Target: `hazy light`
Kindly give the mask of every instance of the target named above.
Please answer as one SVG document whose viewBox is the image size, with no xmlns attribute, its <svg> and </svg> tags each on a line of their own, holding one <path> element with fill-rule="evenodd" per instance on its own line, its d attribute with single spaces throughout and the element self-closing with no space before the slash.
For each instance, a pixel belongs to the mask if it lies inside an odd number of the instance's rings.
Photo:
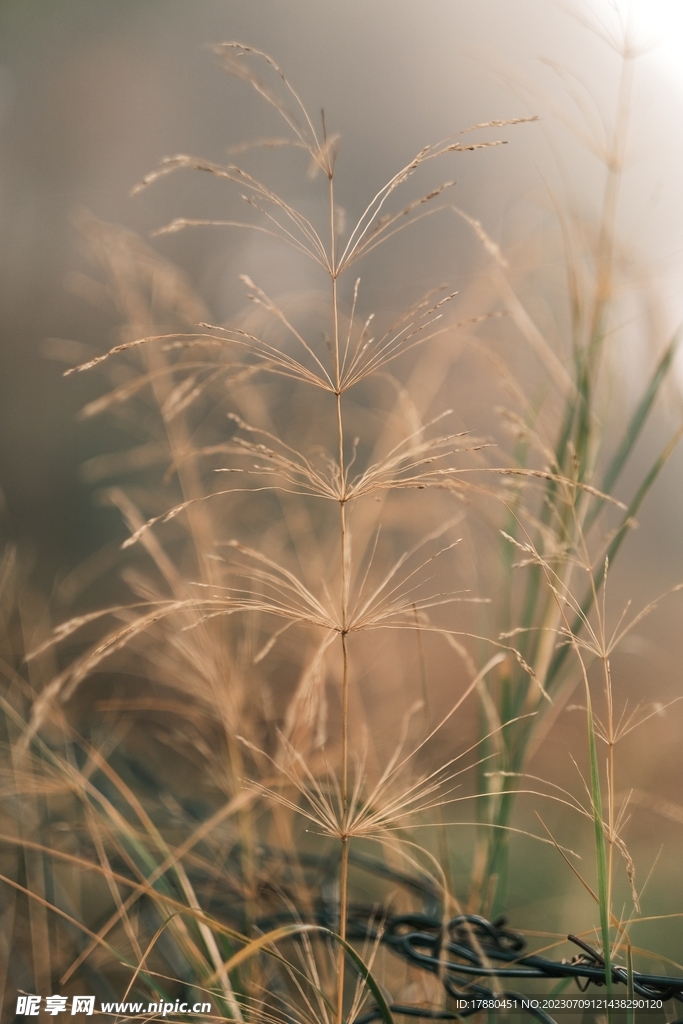
<svg viewBox="0 0 683 1024">
<path fill-rule="evenodd" d="M 617 0 L 609 6 L 616 6 L 624 17 L 631 17 L 638 41 L 652 46 L 651 55 L 683 91 L 683 61 L 681 57 L 683 50 L 683 0 Z"/>
</svg>

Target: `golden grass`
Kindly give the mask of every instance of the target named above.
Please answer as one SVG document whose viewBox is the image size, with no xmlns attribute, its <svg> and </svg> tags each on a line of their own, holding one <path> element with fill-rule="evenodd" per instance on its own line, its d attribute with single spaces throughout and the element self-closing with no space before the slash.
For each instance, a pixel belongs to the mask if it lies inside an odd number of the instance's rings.
<svg viewBox="0 0 683 1024">
<path fill-rule="evenodd" d="M 229 1019 L 353 1021 L 367 1003 L 401 980 L 378 944 L 359 953 L 346 941 L 350 906 L 361 887 L 350 853 L 373 845 L 386 867 L 428 875 L 446 918 L 461 905 L 492 915 L 505 903 L 509 835 L 551 846 L 597 903 L 605 963 L 631 949 L 629 928 L 640 910 L 634 863 L 623 836 L 630 798 L 619 800 L 615 747 L 651 713 L 616 711 L 610 661 L 614 649 L 657 603 L 608 628 L 607 572 L 680 432 L 623 501 L 613 493 L 671 364 L 676 340 L 666 348 L 615 452 L 599 416 L 617 289 L 617 219 L 633 55 L 626 46 L 617 115 L 604 151 L 605 206 L 580 256 L 585 230 L 558 208 L 567 266 L 568 330 L 563 351 L 554 349 L 529 313 L 513 263 L 476 219 L 447 201 L 453 180 L 398 201 L 427 162 L 474 158 L 508 140 L 487 134 L 538 120 L 535 116 L 477 124 L 419 152 L 373 196 L 353 228 L 347 231 L 334 195 L 338 139 L 313 120 L 273 59 L 240 43 L 215 48 L 222 67 L 257 91 L 284 122 L 288 137 L 257 140 L 252 146 L 301 150 L 314 193 L 327 207 L 319 224 L 240 164 L 216 164 L 185 154 L 168 158 L 135 192 L 178 170 L 204 171 L 238 190 L 252 220 L 176 218 L 157 234 L 210 225 L 256 230 L 309 259 L 328 284 L 316 295 L 274 297 L 245 275 L 248 308 L 226 324 L 214 324 L 180 272 L 129 232 L 81 216 L 79 223 L 121 314 L 120 341 L 65 372 L 103 372 L 108 390 L 83 410 L 83 419 L 105 413 L 134 438 L 132 448 L 90 462 L 89 479 L 106 482 L 100 497 L 119 508 L 129 533 L 115 601 L 100 608 L 85 605 L 48 635 L 32 634 L 29 681 L 16 642 L 14 569 L 7 555 L 4 573 L 6 780 L 18 804 L 6 813 L 4 883 L 30 927 L 15 933 L 31 959 L 35 991 L 76 983 L 164 999 L 180 991 L 211 993 L 218 1015 Z M 486 268 L 465 297 L 446 285 L 415 298 L 398 318 L 366 300 L 360 277 L 347 284 L 348 271 L 417 221 L 450 211 L 481 243 Z M 590 754 L 582 793 L 526 770 L 577 686 L 583 685 Z M 517 797 L 547 800 L 594 824 L 597 882 L 543 822 L 534 834 L 514 822 Z M 443 400 L 458 403 L 458 369 L 474 351 L 503 425 L 472 434 Z M 477 829 L 467 879 L 453 876 L 456 825 Z M 531 386 L 510 367 L 505 348 L 514 330 L 527 341 Z M 416 901 L 394 893 L 375 893 L 376 915 Z M 321 893 L 337 914 L 334 929 L 313 924 Z M 623 878 L 634 912 L 614 910 Z M 596 715 L 595 665 L 601 669 L 601 716 Z M 283 909 L 290 922 L 270 926 Z"/>
</svg>

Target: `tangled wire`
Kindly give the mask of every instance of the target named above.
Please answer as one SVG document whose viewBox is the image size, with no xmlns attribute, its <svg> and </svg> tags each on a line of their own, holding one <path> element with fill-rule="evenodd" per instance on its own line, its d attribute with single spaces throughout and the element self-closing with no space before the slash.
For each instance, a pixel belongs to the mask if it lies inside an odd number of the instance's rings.
<svg viewBox="0 0 683 1024">
<path fill-rule="evenodd" d="M 428 880 L 396 872 L 381 862 L 353 853 L 351 861 L 366 872 L 386 879 L 421 897 L 425 912 L 393 915 L 378 913 L 377 907 L 350 906 L 347 924 L 347 939 L 381 943 L 412 966 L 431 973 L 439 978 L 447 995 L 457 1002 L 456 1010 L 440 1010 L 390 1003 L 389 1007 L 394 1014 L 425 1020 L 457 1020 L 481 1011 L 486 1000 L 499 1004 L 507 999 L 517 1000 L 516 1006 L 545 1024 L 555 1024 L 553 1018 L 541 1008 L 528 1004 L 536 1002 L 494 981 L 551 979 L 576 983 L 583 994 L 589 984 L 605 986 L 605 963 L 600 953 L 577 936 L 567 936 L 579 952 L 570 960 L 552 960 L 536 953 L 525 953 L 526 939 L 507 927 L 506 919 L 501 917 L 492 922 L 473 914 L 461 914 L 444 923 L 436 893 Z M 683 979 L 632 972 L 630 979 L 626 968 L 612 965 L 611 972 L 613 985 L 626 986 L 629 993 L 644 1000 L 683 1002 Z M 315 922 L 336 930 L 338 926 L 338 908 L 334 899 L 320 899 L 315 916 Z M 367 1024 L 383 1016 L 378 1006 L 357 1017 L 356 1024 Z M 260 928 L 267 929 L 282 921 L 284 914 L 258 921 Z M 329 871 L 330 863 L 309 855 L 309 866 Z M 683 1018 L 672 1023 L 683 1024 Z"/>
<path fill-rule="evenodd" d="M 485 1001 L 510 997 L 519 1001 L 523 998 L 518 992 L 495 991 L 480 982 L 484 979 L 574 979 L 583 992 L 588 984 L 605 985 L 605 964 L 600 954 L 574 935 L 567 937 L 582 950 L 572 961 L 553 961 L 541 955 L 524 953 L 526 943 L 523 937 L 507 928 L 504 917 L 492 923 L 477 915 L 464 914 L 454 917 L 444 926 L 441 920 L 421 914 L 407 914 L 388 917 L 380 934 L 370 925 L 363 930 L 360 920 L 354 924 L 355 935 L 360 938 L 376 938 L 412 965 L 435 974 L 440 978 L 447 994 L 457 1001 L 467 996 L 473 1005 L 455 1012 L 425 1009 L 393 1004 L 390 1009 L 397 1014 L 426 1019 L 452 1020 L 476 1013 L 480 1008 L 473 996 Z M 673 999 L 683 1003 L 683 978 L 670 978 L 633 972 L 632 991 L 645 999 L 667 1001 Z M 627 985 L 629 981 L 627 970 L 612 966 L 613 983 Z M 553 1021 L 543 1010 L 528 1005 L 526 1012 L 545 1022 Z M 357 1024 L 366 1024 L 380 1016 L 375 1008 L 358 1019 Z"/>
</svg>

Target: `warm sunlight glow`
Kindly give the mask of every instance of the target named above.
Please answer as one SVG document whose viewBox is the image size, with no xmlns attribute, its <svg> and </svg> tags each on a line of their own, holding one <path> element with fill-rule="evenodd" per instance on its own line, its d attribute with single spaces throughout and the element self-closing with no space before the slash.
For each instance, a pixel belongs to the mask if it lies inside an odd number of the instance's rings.
<svg viewBox="0 0 683 1024">
<path fill-rule="evenodd" d="M 666 70 L 666 72 L 681 90 L 683 87 L 683 63 L 681 59 L 681 50 L 683 46 L 683 0 L 618 0 L 617 6 L 623 17 L 631 17 L 636 31 L 638 40 L 650 45 L 654 56 Z"/>
</svg>

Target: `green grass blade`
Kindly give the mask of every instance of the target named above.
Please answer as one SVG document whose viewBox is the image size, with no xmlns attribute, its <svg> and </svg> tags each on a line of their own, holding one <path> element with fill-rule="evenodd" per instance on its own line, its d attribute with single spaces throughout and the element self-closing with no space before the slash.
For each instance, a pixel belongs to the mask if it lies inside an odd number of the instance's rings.
<svg viewBox="0 0 683 1024">
<path fill-rule="evenodd" d="M 683 425 L 674 434 L 641 483 L 624 516 L 620 527 L 608 548 L 607 556 L 611 562 L 619 549 L 630 527 L 630 522 L 637 513 L 641 506 L 643 501 L 665 465 L 673 453 L 683 433 Z M 603 575 L 600 568 L 600 574 L 596 573 L 596 582 L 598 575 Z"/>
<path fill-rule="evenodd" d="M 600 489 L 606 493 L 610 492 L 631 452 L 636 441 L 648 417 L 653 405 L 674 358 L 683 330 L 683 326 L 677 330 L 660 360 L 655 370 L 648 386 L 637 408 L 634 413 L 622 442 L 606 471 Z"/>
<path fill-rule="evenodd" d="M 612 563 L 631 527 L 631 523 L 661 471 L 671 456 L 683 434 L 683 425 L 673 435 L 641 483 L 623 516 L 622 521 L 607 550 L 606 557 Z M 550 687 L 567 657 L 570 647 L 566 645 L 557 651 L 551 662 L 546 679 L 546 688 Z M 577 636 L 582 627 L 584 618 L 591 610 L 594 600 L 594 591 L 590 587 L 581 605 L 581 614 L 576 617 L 572 625 L 572 633 Z M 600 592 L 604 579 L 604 561 L 595 572 L 594 577 L 595 594 Z"/>
<path fill-rule="evenodd" d="M 356 950 L 345 940 L 333 933 L 329 933 L 344 949 L 347 955 L 353 962 L 360 976 L 371 992 L 379 1010 L 384 1024 L 394 1024 L 394 1019 L 390 1008 L 379 985 L 375 979 L 372 973 Z"/>
<path fill-rule="evenodd" d="M 683 326 L 677 330 L 662 356 L 642 397 L 630 421 L 622 441 L 606 470 L 599 488 L 604 494 L 609 494 L 621 473 L 643 429 L 665 378 L 670 368 L 683 332 Z M 586 531 L 594 521 L 604 504 L 604 500 L 598 499 L 586 519 L 585 527 Z"/>
<path fill-rule="evenodd" d="M 383 1021 L 387 1024 L 395 1024 L 391 1010 L 382 992 L 381 988 L 362 958 L 348 942 L 331 930 L 318 925 L 300 923 L 284 925 L 252 940 L 225 962 L 224 968 L 228 973 L 261 951 L 272 952 L 267 948 L 281 939 L 306 932 L 326 935 L 342 946 L 347 956 L 353 963 L 363 981 L 367 986 L 376 1002 Z"/>
</svg>

